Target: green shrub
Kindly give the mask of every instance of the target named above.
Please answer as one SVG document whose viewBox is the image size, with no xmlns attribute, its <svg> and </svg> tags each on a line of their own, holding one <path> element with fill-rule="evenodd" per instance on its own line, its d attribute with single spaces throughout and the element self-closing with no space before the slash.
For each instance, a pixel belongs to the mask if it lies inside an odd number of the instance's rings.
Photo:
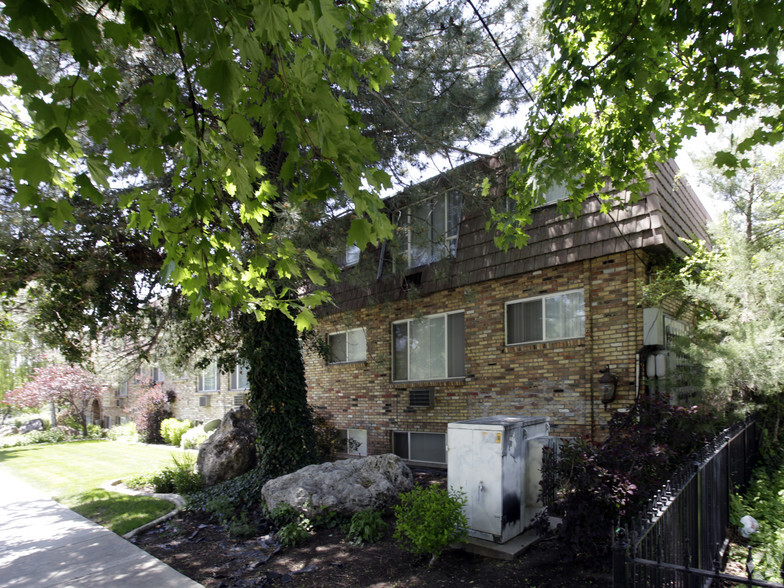
<svg viewBox="0 0 784 588">
<path fill-rule="evenodd" d="M 125 484 L 129 487 L 139 489 L 150 488 L 155 492 L 164 493 L 190 494 L 203 489 L 203 480 L 202 475 L 194 471 L 196 459 L 194 455 L 184 454 L 180 456 L 172 455 L 172 465 L 154 471 L 142 473 L 125 479 Z"/>
<path fill-rule="evenodd" d="M 348 540 L 356 544 L 373 543 L 382 539 L 386 531 L 388 526 L 383 520 L 380 511 L 368 510 L 354 513 L 350 520 L 346 535 Z"/>
<path fill-rule="evenodd" d="M 180 446 L 183 435 L 194 426 L 189 419 L 181 421 L 175 418 L 170 418 L 162 421 L 160 430 L 161 436 L 166 443 L 175 446 Z"/>
<path fill-rule="evenodd" d="M 124 424 L 115 426 L 107 430 L 106 437 L 109 439 L 115 441 L 132 442 L 134 443 L 139 442 L 139 437 L 137 431 L 135 422 L 129 422 Z"/>
<path fill-rule="evenodd" d="M 417 486 L 411 491 L 400 495 L 401 503 L 394 508 L 395 522 L 394 537 L 401 548 L 421 557 L 430 555 L 430 566 L 445 548 L 456 542 L 464 541 L 467 537 L 467 520 L 464 510 L 467 499 L 463 490 L 448 490 L 435 486 Z"/>
<path fill-rule="evenodd" d="M 279 528 L 283 527 L 298 520 L 300 515 L 299 515 L 298 511 L 288 504 L 281 503 L 279 504 L 269 512 L 268 517 L 273 524 L 275 526 Z"/>
<path fill-rule="evenodd" d="M 204 429 L 202 425 L 199 425 L 188 430 L 181 436 L 180 447 L 183 449 L 195 449 L 205 442 L 212 433 L 212 431 L 208 433 Z"/>
<path fill-rule="evenodd" d="M 302 518 L 298 521 L 290 522 L 282 527 L 276 532 L 275 537 L 280 544 L 285 547 L 293 547 L 302 543 L 310 536 L 311 525 L 309 519 Z"/>
</svg>

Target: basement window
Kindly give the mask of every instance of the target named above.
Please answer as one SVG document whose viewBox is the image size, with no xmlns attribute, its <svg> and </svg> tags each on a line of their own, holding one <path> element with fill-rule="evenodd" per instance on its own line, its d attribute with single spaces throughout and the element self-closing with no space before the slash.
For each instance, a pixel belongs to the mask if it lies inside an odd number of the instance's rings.
<svg viewBox="0 0 784 588">
<path fill-rule="evenodd" d="M 446 464 L 446 434 L 442 433 L 429 433 L 406 431 L 395 431 L 393 434 L 393 452 L 401 458 L 409 461 L 429 463 Z"/>
</svg>

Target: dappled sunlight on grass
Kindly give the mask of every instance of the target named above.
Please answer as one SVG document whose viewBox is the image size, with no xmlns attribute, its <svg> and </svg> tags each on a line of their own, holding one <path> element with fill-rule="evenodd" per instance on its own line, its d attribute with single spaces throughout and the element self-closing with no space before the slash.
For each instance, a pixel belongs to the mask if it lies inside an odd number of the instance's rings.
<svg viewBox="0 0 784 588">
<path fill-rule="evenodd" d="M 171 464 L 173 455 L 181 455 L 182 451 L 172 446 L 155 446 L 104 441 L 82 441 L 68 443 L 37 445 L 4 449 L 0 449 L 0 465 L 16 476 L 83 515 L 104 525 L 121 534 L 173 510 L 171 503 L 147 497 L 131 497 L 100 489 L 107 482 Z"/>
</svg>

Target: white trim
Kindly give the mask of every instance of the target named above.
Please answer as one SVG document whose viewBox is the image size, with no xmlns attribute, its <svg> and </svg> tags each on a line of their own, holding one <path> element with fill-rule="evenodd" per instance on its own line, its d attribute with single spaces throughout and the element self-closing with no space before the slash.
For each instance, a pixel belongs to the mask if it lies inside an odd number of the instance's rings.
<svg viewBox="0 0 784 588">
<path fill-rule="evenodd" d="M 585 337 L 585 311 L 583 315 L 583 330 L 582 334 L 570 337 L 548 338 L 546 331 L 546 323 L 545 300 L 565 296 L 576 293 L 582 294 L 583 300 L 583 309 L 585 309 L 585 299 L 584 288 L 577 288 L 569 290 L 557 292 L 549 294 L 518 299 L 505 302 L 504 311 L 504 341 L 506 347 L 525 345 L 540 343 L 578 339 Z M 539 299 L 542 303 L 542 309 L 541 314 L 543 339 L 515 342 L 510 344 L 509 339 L 508 307 L 517 304 L 537 301 Z"/>
</svg>

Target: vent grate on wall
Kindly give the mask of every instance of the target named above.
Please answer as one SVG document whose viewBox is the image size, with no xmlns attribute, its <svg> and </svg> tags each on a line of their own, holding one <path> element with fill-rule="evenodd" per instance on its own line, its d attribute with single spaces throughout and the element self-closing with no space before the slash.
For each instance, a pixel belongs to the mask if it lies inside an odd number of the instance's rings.
<svg viewBox="0 0 784 588">
<path fill-rule="evenodd" d="M 202 407 L 210 407 L 210 396 L 200 396 L 199 401 L 199 406 Z"/>
<path fill-rule="evenodd" d="M 409 407 L 432 407 L 434 404 L 434 391 L 431 389 L 413 389 L 409 391 Z"/>
</svg>

